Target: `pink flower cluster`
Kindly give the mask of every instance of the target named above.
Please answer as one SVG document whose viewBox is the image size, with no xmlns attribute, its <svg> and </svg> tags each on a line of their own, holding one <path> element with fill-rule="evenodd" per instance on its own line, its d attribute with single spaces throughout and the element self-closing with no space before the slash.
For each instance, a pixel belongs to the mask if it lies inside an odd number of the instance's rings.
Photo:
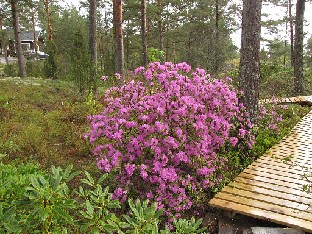
<svg viewBox="0 0 312 234">
<path fill-rule="evenodd" d="M 273 134 L 276 133 L 277 135 L 280 130 L 279 125 L 279 123 L 283 121 L 283 116 L 284 115 L 280 114 L 281 110 L 285 110 L 289 108 L 285 105 L 278 105 L 277 99 L 274 97 L 272 97 L 272 104 L 263 105 L 259 105 L 259 112 L 256 121 L 256 126 L 255 130 L 258 129 L 265 129 L 269 131 Z M 254 133 L 257 134 L 257 132 Z"/>
<path fill-rule="evenodd" d="M 222 170 L 226 165 L 226 159 L 218 156 L 218 150 L 227 145 L 235 146 L 241 142 L 251 147 L 253 138 L 249 130 L 245 129 L 246 123 L 246 116 L 242 110 L 243 106 L 239 105 L 236 93 L 232 86 L 219 80 L 212 80 L 204 69 L 193 69 L 185 63 L 176 64 L 170 63 L 161 64 L 156 62 L 150 64 L 148 68 L 140 67 L 135 70 L 135 74 L 141 77 L 142 82 L 138 81 L 132 81 L 121 87 L 113 87 L 106 92 L 104 99 L 105 108 L 103 112 L 90 118 L 92 129 L 86 136 L 95 146 L 94 151 L 99 169 L 108 173 L 113 170 L 119 172 L 115 179 L 119 182 L 119 188 L 114 192 L 114 197 L 124 201 L 126 196 L 131 194 L 142 199 L 149 199 L 157 202 L 159 208 L 165 208 L 168 216 L 179 216 L 181 212 L 195 208 L 199 208 L 204 202 L 205 195 L 222 177 Z"/>
</svg>

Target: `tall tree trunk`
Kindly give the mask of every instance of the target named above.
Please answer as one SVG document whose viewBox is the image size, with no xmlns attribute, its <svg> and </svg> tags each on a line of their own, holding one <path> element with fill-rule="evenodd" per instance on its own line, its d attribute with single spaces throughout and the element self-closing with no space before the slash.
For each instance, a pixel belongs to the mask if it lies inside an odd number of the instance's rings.
<svg viewBox="0 0 312 234">
<path fill-rule="evenodd" d="M 91 65 L 90 82 L 94 91 L 96 91 L 96 86 L 97 66 L 97 23 L 96 19 L 97 11 L 97 0 L 89 0 L 89 45 L 90 55 Z"/>
<path fill-rule="evenodd" d="M 114 43 L 110 44 L 112 45 L 112 49 L 113 53 L 112 52 L 113 58 L 113 62 L 114 60 L 113 67 L 114 65 L 113 70 L 116 71 L 117 71 L 117 62 L 118 64 L 116 53 L 117 55 L 117 44 L 116 27 L 117 29 L 116 24 L 117 24 L 116 17 L 116 0 L 113 0 L 113 31 L 112 29 L 113 33 L 113 37 Z"/>
<path fill-rule="evenodd" d="M 122 1 L 120 0 L 114 0 L 115 2 L 115 13 L 116 33 L 116 55 L 117 71 L 121 76 L 121 82 L 125 81 L 124 80 L 124 48 L 123 39 L 122 20 Z"/>
<path fill-rule="evenodd" d="M 0 41 L 0 50 L 2 54 L 4 48 L 4 44 L 3 41 Z M 0 16 L 0 31 L 2 31 L 3 23 L 3 19 L 1 15 Z"/>
<path fill-rule="evenodd" d="M 4 53 L 6 64 L 9 64 L 8 55 L 8 49 L 7 51 L 8 44 L 7 43 L 9 42 L 4 42 Z"/>
<path fill-rule="evenodd" d="M 243 0 L 242 26 L 241 43 L 240 70 L 240 74 L 239 87 L 244 93 L 240 99 L 240 101 L 246 107 L 250 114 L 252 122 L 257 113 L 258 109 L 259 90 L 260 78 L 260 60 L 259 56 L 261 31 L 261 10 L 262 0 Z"/>
<path fill-rule="evenodd" d="M 45 0 L 45 9 L 47 18 L 48 30 L 48 39 L 51 43 L 53 37 L 52 34 L 52 27 L 51 16 L 49 4 L 49 0 Z"/>
<path fill-rule="evenodd" d="M 101 32 L 101 30 L 100 30 L 97 35 L 98 35 L 97 38 L 99 49 L 100 63 L 101 73 L 103 73 L 105 71 L 104 64 L 105 51 L 104 50 L 104 38 Z"/>
<path fill-rule="evenodd" d="M 295 94 L 303 94 L 304 92 L 304 86 L 303 67 L 303 36 L 304 38 L 303 31 L 304 12 L 305 10 L 305 0 L 297 0 L 296 9 L 295 35 L 294 54 L 294 90 Z"/>
<path fill-rule="evenodd" d="M 15 40 L 15 47 L 17 55 L 18 60 L 19 72 L 19 76 L 22 78 L 26 77 L 26 71 L 25 66 L 23 53 L 21 43 L 21 34 L 19 24 L 19 18 L 17 10 L 17 4 L 15 1 L 11 1 L 11 5 L 13 21 L 14 30 Z"/>
<path fill-rule="evenodd" d="M 146 24 L 146 0 L 141 0 L 141 28 L 142 46 L 142 64 L 145 68 L 148 64 L 148 60 L 147 47 L 147 41 Z"/>
<path fill-rule="evenodd" d="M 214 71 L 217 77 L 218 74 L 219 68 L 219 17 L 219 0 L 215 0 L 215 54 L 214 58 L 215 62 Z"/>
<path fill-rule="evenodd" d="M 288 0 L 288 10 L 289 16 L 288 14 L 290 21 L 289 19 L 290 29 L 290 38 L 291 54 L 291 67 L 295 66 L 294 65 L 294 35 L 293 24 L 292 7 L 292 1 L 290 0 Z"/>
<path fill-rule="evenodd" d="M 163 39 L 163 28 L 162 23 L 163 25 L 162 20 L 162 5 L 161 0 L 157 0 L 158 12 L 158 25 L 159 41 L 159 48 L 162 52 L 164 48 L 163 42 L 164 44 Z"/>
<path fill-rule="evenodd" d="M 37 54 L 38 50 L 38 43 L 35 27 L 35 9 L 33 9 L 32 14 L 32 23 L 33 29 L 34 43 L 34 47 L 36 58 L 36 59 L 38 58 Z"/>
</svg>

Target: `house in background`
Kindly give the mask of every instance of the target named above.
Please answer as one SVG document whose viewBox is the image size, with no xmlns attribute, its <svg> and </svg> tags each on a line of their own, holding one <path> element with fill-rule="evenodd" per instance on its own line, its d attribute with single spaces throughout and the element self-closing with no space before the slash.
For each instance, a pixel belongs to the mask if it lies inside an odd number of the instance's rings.
<svg viewBox="0 0 312 234">
<path fill-rule="evenodd" d="M 39 51 L 39 46 L 44 44 L 44 40 L 41 31 L 37 30 L 39 31 L 32 32 L 34 31 L 21 31 L 21 40 L 22 48 L 24 53 L 27 51 Z M 16 55 L 14 34 L 12 30 L 8 30 L 4 33 L 6 33 L 7 47 L 7 54 L 8 56 L 12 55 Z M 36 36 L 36 40 L 34 39 Z"/>
<path fill-rule="evenodd" d="M 27 51 L 30 50 L 35 51 L 35 50 L 39 51 L 39 43 L 37 42 L 43 42 L 43 40 L 40 36 L 41 31 L 37 31 L 33 32 L 22 31 L 21 34 L 21 42 L 23 50 L 23 51 Z M 36 36 L 36 41 L 35 39 Z M 37 45 L 37 50 L 36 48 Z"/>
</svg>

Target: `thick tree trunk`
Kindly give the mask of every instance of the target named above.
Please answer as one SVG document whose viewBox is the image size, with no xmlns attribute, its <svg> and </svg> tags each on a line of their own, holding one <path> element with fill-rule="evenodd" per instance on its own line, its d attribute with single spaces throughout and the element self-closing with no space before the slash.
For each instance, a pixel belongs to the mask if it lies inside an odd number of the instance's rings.
<svg viewBox="0 0 312 234">
<path fill-rule="evenodd" d="M 141 0 L 141 29 L 142 47 L 142 64 L 145 68 L 148 64 L 148 60 L 147 47 L 147 41 L 146 24 L 146 0 Z"/>
<path fill-rule="evenodd" d="M 290 38 L 291 54 L 291 67 L 295 66 L 294 65 L 294 33 L 293 24 L 292 7 L 292 1 L 290 0 L 288 0 L 288 10 L 289 16 L 290 22 L 289 20 L 290 28 Z"/>
<path fill-rule="evenodd" d="M 239 86 L 240 90 L 244 92 L 239 101 L 244 104 L 250 114 L 251 120 L 253 120 L 257 113 L 258 109 L 259 90 L 260 76 L 260 63 L 259 52 L 260 48 L 261 26 L 261 10 L 262 0 L 243 0 L 242 26 L 241 45 L 240 70 L 240 75 Z"/>
<path fill-rule="evenodd" d="M 92 88 L 95 92 L 96 88 L 97 66 L 97 24 L 96 20 L 97 6 L 97 1 L 95 0 L 89 0 L 89 47 L 90 53 L 91 67 L 90 80 L 92 87 Z"/>
<path fill-rule="evenodd" d="M 124 80 L 124 48 L 123 39 L 122 20 L 122 1 L 120 0 L 114 0 L 115 2 L 115 13 L 116 33 L 116 55 L 117 71 L 121 76 L 121 82 L 125 81 Z"/>
<path fill-rule="evenodd" d="M 303 66 L 303 36 L 304 38 L 303 31 L 304 12 L 305 10 L 305 0 L 297 0 L 296 10 L 296 14 L 295 35 L 294 56 L 294 90 L 295 94 L 303 94 L 304 92 L 304 87 Z"/>
<path fill-rule="evenodd" d="M 14 30 L 15 40 L 15 47 L 17 55 L 18 60 L 19 72 L 19 76 L 22 78 L 26 77 L 26 71 L 25 66 L 23 53 L 21 43 L 21 34 L 19 24 L 19 18 L 17 10 L 17 3 L 14 1 L 12 1 L 11 4 L 12 13 Z"/>
</svg>

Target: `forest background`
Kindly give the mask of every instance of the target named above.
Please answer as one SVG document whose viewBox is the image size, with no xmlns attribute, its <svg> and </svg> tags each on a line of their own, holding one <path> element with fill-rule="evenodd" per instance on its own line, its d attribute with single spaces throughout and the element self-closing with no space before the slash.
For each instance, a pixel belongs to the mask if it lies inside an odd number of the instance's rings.
<svg viewBox="0 0 312 234">
<path fill-rule="evenodd" d="M 122 10 L 124 59 L 124 67 L 128 71 L 146 63 L 142 57 L 146 48 L 150 62 L 155 60 L 178 62 L 184 61 L 195 67 L 205 68 L 208 72 L 214 75 L 222 74 L 228 68 L 237 67 L 239 62 L 240 33 L 242 5 L 242 1 L 146 1 L 146 32 L 144 43 L 142 39 L 142 6 L 140 1 L 124 1 Z M 29 1 L 17 1 L 20 27 L 22 31 L 33 31 L 38 28 L 42 29 L 39 43 L 41 49 L 50 55 L 44 69 L 43 62 L 35 64 L 28 60 L 31 77 L 37 72 L 42 76 L 72 80 L 78 85 L 80 90 L 90 89 L 89 75 L 90 71 L 89 28 L 89 14 L 88 1 Z M 296 12 L 296 3 L 289 1 L 274 1 L 263 1 L 262 18 L 261 58 L 263 66 L 269 62 L 286 67 L 291 65 L 291 58 L 294 36 L 294 24 Z M 113 1 L 97 1 L 96 23 L 97 65 L 97 77 L 114 75 L 117 70 L 115 31 L 113 16 Z M 10 3 L 6 1 L 1 4 L 1 28 L 6 29 L 1 31 L 2 46 L 6 44 L 6 40 L 14 39 L 6 30 L 13 27 Z M 307 19 L 304 25 L 305 59 L 310 60 L 312 43 L 309 31 L 309 14 L 305 14 Z M 312 3 L 306 2 L 306 12 L 309 12 Z M 51 36 L 53 43 L 48 43 Z M 77 74 L 85 74 L 78 78 Z M 236 76 L 235 72 L 228 75 Z"/>
</svg>

